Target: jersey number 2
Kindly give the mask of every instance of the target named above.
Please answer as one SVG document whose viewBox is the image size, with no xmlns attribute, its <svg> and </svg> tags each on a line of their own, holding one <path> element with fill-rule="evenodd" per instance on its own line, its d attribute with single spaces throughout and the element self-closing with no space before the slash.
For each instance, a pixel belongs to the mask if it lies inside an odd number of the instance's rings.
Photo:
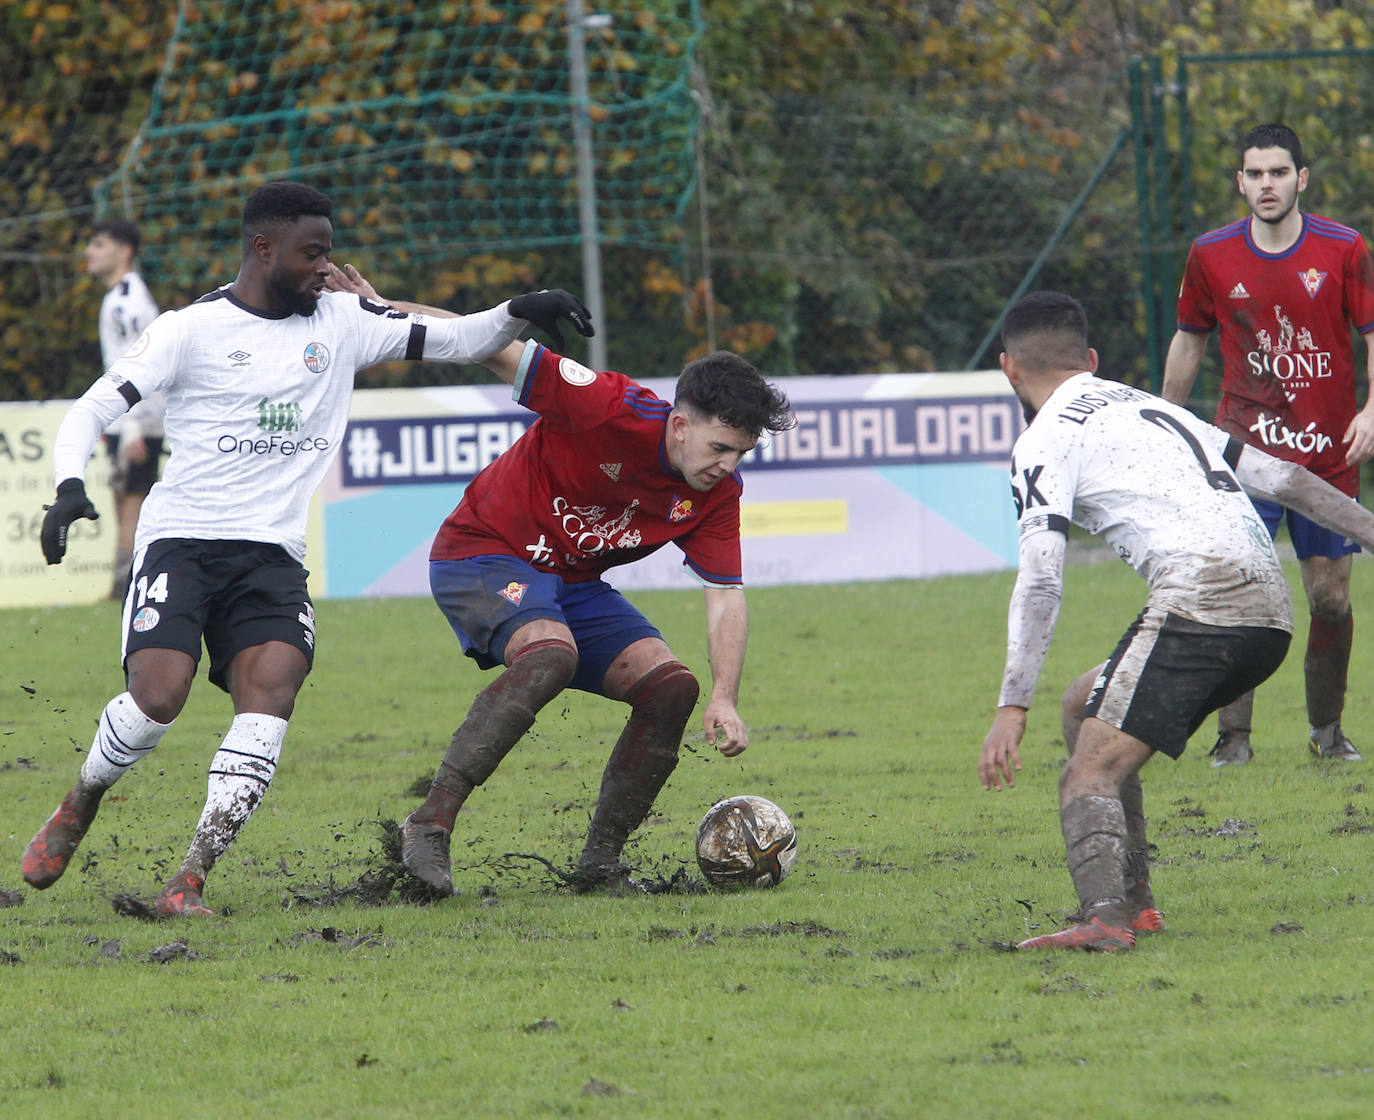
<svg viewBox="0 0 1374 1120">
<path fill-rule="evenodd" d="M 1173 416 L 1157 409 L 1147 408 L 1140 410 L 1141 417 L 1156 424 L 1161 427 L 1170 429 L 1180 436 L 1189 447 L 1203 470 L 1209 485 L 1218 490 L 1233 492 L 1239 492 L 1242 488 L 1230 472 L 1214 468 L 1209 461 L 1206 449 L 1194 434 Z"/>
</svg>

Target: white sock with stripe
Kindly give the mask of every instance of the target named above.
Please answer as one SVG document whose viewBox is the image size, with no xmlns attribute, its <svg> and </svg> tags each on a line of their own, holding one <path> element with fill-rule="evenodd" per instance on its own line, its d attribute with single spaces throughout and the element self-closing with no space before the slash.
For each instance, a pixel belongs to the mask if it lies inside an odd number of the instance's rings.
<svg viewBox="0 0 1374 1120">
<path fill-rule="evenodd" d="M 259 713 L 244 713 L 236 716 L 210 766 L 207 799 L 183 870 L 189 870 L 203 877 L 229 845 L 259 804 L 274 776 L 288 722 L 278 717 Z"/>
<path fill-rule="evenodd" d="M 110 700 L 102 713 L 95 738 L 81 769 L 80 777 L 83 784 L 101 789 L 109 788 L 136 762 L 152 750 L 172 724 L 159 723 L 146 716 L 127 691 Z"/>
</svg>

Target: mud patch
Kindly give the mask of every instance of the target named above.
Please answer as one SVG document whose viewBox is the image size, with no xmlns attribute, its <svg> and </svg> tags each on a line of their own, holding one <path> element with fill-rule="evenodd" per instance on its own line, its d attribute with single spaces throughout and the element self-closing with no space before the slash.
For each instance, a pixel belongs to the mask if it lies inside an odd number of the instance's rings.
<svg viewBox="0 0 1374 1120">
<path fill-rule="evenodd" d="M 384 947 L 389 943 L 381 931 L 350 934 L 336 927 L 328 926 L 318 930 L 310 929 L 299 931 L 286 939 L 286 943 L 292 946 L 315 942 L 321 942 L 338 945 L 346 950 L 365 947 Z"/>
<path fill-rule="evenodd" d="M 154 922 L 164 920 L 151 904 L 134 894 L 125 892 L 121 892 L 113 895 L 110 900 L 113 908 L 116 913 L 122 916 L 132 917 L 140 920 Z"/>
<path fill-rule="evenodd" d="M 1370 823 L 1367 814 L 1352 803 L 1348 803 L 1344 809 L 1344 818 L 1341 823 L 1331 829 L 1331 835 L 1336 836 L 1348 834 L 1362 834 L 1374 832 L 1374 824 Z"/>
<path fill-rule="evenodd" d="M 581 1091 L 581 1096 L 594 1096 L 598 1097 L 617 1096 L 627 1092 L 633 1092 L 633 1090 L 624 1090 L 617 1086 L 591 1077 L 583 1087 Z"/>
<path fill-rule="evenodd" d="M 6 908 L 19 906 L 24 903 L 24 895 L 22 891 L 18 890 L 0 890 L 0 908 Z"/>
<path fill-rule="evenodd" d="M 151 950 L 148 954 L 148 959 L 154 963 L 161 964 L 166 964 L 179 959 L 192 960 L 204 959 L 202 955 L 190 949 L 187 941 L 183 938 Z"/>
</svg>

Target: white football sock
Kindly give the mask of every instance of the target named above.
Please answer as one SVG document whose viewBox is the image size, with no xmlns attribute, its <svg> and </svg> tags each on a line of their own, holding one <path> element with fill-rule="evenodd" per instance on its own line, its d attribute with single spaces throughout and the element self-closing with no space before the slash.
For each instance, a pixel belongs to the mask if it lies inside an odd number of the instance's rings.
<svg viewBox="0 0 1374 1120">
<path fill-rule="evenodd" d="M 95 738 L 81 769 L 80 777 L 83 784 L 105 789 L 112 785 L 136 762 L 154 748 L 171 725 L 159 723 L 149 718 L 140 710 L 127 690 L 110 701 L 102 713 Z"/>
<path fill-rule="evenodd" d="M 260 802 L 274 775 L 288 723 L 281 718 L 259 713 L 245 713 L 236 716 L 210 766 L 207 799 L 184 868 L 203 876 L 229 845 Z"/>
</svg>

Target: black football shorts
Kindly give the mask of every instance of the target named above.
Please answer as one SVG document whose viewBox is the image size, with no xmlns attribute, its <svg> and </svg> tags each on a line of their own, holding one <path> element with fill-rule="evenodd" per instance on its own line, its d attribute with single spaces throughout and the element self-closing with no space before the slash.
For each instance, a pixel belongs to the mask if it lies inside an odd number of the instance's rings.
<svg viewBox="0 0 1374 1120">
<path fill-rule="evenodd" d="M 202 641 L 210 656 L 209 681 L 225 690 L 224 673 L 235 655 L 244 649 L 276 639 L 298 647 L 313 667 L 315 624 L 313 606 L 307 591 L 307 570 L 278 545 L 249 541 L 172 539 L 156 541 L 137 554 L 123 610 L 123 659 L 138 649 L 152 648 L 183 650 L 199 664 Z"/>
<path fill-rule="evenodd" d="M 1203 624 L 1148 606 L 1130 627 L 1095 681 L 1084 708 L 1084 716 L 1097 718 L 1177 760 L 1191 735 L 1209 715 L 1258 686 L 1280 666 L 1292 637 L 1285 631 L 1264 627 L 1226 627 Z"/>
</svg>

